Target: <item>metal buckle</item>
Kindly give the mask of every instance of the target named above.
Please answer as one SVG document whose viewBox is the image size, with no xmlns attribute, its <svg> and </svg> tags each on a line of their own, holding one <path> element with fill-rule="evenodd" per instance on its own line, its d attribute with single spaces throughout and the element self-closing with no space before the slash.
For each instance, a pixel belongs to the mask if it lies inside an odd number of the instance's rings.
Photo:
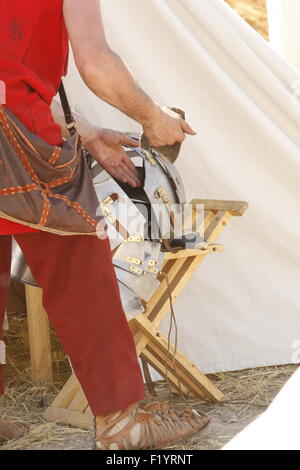
<svg viewBox="0 0 300 470">
<path fill-rule="evenodd" d="M 157 199 L 159 199 L 161 198 L 165 205 L 169 204 L 170 201 L 166 191 L 162 186 L 155 191 L 155 195 Z"/>
<path fill-rule="evenodd" d="M 157 163 L 151 152 L 152 151 L 147 150 L 143 150 L 144 153 L 147 160 L 151 165 L 152 166 L 156 166 L 157 164 Z"/>
<path fill-rule="evenodd" d="M 129 237 L 128 237 L 127 241 L 130 242 L 144 242 L 144 238 L 140 236 L 131 236 Z"/>
<path fill-rule="evenodd" d="M 131 264 L 135 264 L 138 265 L 142 264 L 142 260 L 138 259 L 139 258 L 127 257 L 127 262 Z"/>
<path fill-rule="evenodd" d="M 142 275 L 144 271 L 143 270 L 143 269 L 136 267 L 138 266 L 132 265 L 129 267 L 130 271 L 131 271 L 137 274 Z"/>
<path fill-rule="evenodd" d="M 149 268 L 149 267 L 145 270 L 148 272 L 156 275 L 160 272 L 159 271 L 157 268 L 151 267 Z"/>
<path fill-rule="evenodd" d="M 150 259 L 148 265 L 153 267 L 154 266 L 158 265 L 158 262 L 154 260 Z"/>
</svg>

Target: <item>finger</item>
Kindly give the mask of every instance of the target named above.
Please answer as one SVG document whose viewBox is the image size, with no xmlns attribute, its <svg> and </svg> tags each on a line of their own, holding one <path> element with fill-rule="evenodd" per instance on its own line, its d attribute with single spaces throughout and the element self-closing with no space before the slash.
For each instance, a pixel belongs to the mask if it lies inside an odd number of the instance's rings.
<svg viewBox="0 0 300 470">
<path fill-rule="evenodd" d="M 123 155 L 123 159 L 122 160 L 125 165 L 138 177 L 139 176 L 138 171 L 136 167 L 132 161 L 127 155 L 125 151 L 124 151 Z"/>
<path fill-rule="evenodd" d="M 125 165 L 121 163 L 119 169 L 120 167 L 120 170 L 126 179 L 126 183 L 133 187 L 137 187 L 140 184 L 136 177 L 130 171 Z"/>
<path fill-rule="evenodd" d="M 184 142 L 184 141 L 186 137 L 185 133 L 184 132 L 183 130 L 178 136 L 176 142 L 180 143 Z"/>
<path fill-rule="evenodd" d="M 127 179 L 123 173 L 119 168 L 107 167 L 106 170 L 112 177 L 122 182 L 123 183 L 127 183 Z"/>
<path fill-rule="evenodd" d="M 130 178 L 134 182 L 136 186 L 138 186 L 140 185 L 140 181 L 138 176 L 137 176 L 135 172 L 134 172 L 129 168 L 122 162 L 120 165 L 121 168 L 124 174 Z"/>
<path fill-rule="evenodd" d="M 197 132 L 193 130 L 185 120 L 182 120 L 182 128 L 184 132 L 190 135 L 196 135 L 197 133 Z"/>
<path fill-rule="evenodd" d="M 120 143 L 124 145 L 127 145 L 131 147 L 138 147 L 140 142 L 132 138 L 128 137 L 128 136 L 121 133 L 120 134 Z"/>
<path fill-rule="evenodd" d="M 119 166 L 116 168 L 108 167 L 107 170 L 114 178 L 122 182 L 122 183 L 126 183 L 133 187 L 137 187 L 138 184 L 136 182 L 130 175 L 121 168 L 121 166 Z"/>
<path fill-rule="evenodd" d="M 169 146 L 170 147 L 178 143 L 182 143 L 185 139 L 185 134 L 182 130 L 179 134 L 178 132 L 176 136 L 172 136 L 172 140 L 171 138 L 167 139 L 161 147 Z"/>
<path fill-rule="evenodd" d="M 129 175 L 131 175 L 129 176 L 137 181 L 135 182 L 139 182 L 139 175 L 129 167 L 122 161 L 120 164 L 120 166 L 123 172 Z"/>
</svg>

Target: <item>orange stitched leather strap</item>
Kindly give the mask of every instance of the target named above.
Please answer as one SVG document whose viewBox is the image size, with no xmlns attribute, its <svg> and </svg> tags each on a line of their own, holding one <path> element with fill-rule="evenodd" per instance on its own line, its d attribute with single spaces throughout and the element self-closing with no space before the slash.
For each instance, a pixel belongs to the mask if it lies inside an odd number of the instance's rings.
<svg viewBox="0 0 300 470">
<path fill-rule="evenodd" d="M 5 114 L 2 106 L 0 106 L 0 122 L 8 138 L 27 172 L 30 176 L 34 182 L 38 183 L 41 182 L 31 165 L 28 158 L 21 147 L 14 135 L 12 130 L 9 124 Z"/>
<path fill-rule="evenodd" d="M 6 115 L 7 118 L 11 124 L 12 124 L 16 131 L 22 139 L 28 146 L 36 155 L 39 155 L 39 153 L 27 138 L 23 133 L 19 127 L 17 125 L 10 117 Z"/>
<path fill-rule="evenodd" d="M 79 203 L 71 201 L 67 196 L 50 192 L 49 195 L 50 197 L 63 200 L 67 205 L 71 207 L 79 213 L 88 223 L 94 227 L 96 227 L 98 223 L 98 222 L 91 218 L 85 210 L 81 207 Z"/>
<path fill-rule="evenodd" d="M 50 212 L 51 206 L 50 202 L 48 198 L 48 191 L 50 190 L 44 190 L 46 191 L 41 191 L 41 194 L 44 200 L 43 210 L 41 216 L 39 223 L 40 226 L 45 226 Z"/>
<path fill-rule="evenodd" d="M 47 183 L 42 182 L 34 170 L 27 156 L 13 133 L 10 123 L 11 123 L 18 134 L 21 138 L 33 151 L 37 152 L 15 123 L 9 118 L 7 116 L 2 105 L 0 105 L 0 123 L 11 144 L 25 169 L 34 183 L 23 186 L 13 187 L 0 189 L 0 196 L 6 196 L 16 194 L 27 193 L 35 190 L 40 191 L 44 201 L 43 209 L 39 223 L 39 226 L 45 226 L 51 209 L 50 197 L 64 201 L 68 206 L 72 208 L 91 225 L 95 228 L 98 222 L 91 217 L 89 215 L 81 206 L 78 202 L 71 201 L 67 196 L 53 193 L 51 189 L 62 185 L 71 181 L 74 175 L 76 167 L 72 168 L 67 176 L 61 178 L 57 178 Z M 61 154 L 61 148 L 55 147 L 54 151 L 48 163 L 55 164 Z M 61 168 L 66 167 L 76 161 L 77 153 L 76 153 L 72 160 L 61 166 Z"/>
<path fill-rule="evenodd" d="M 0 189 L 0 196 L 5 196 L 14 194 L 18 194 L 30 192 L 34 190 L 39 190 L 40 188 L 40 186 L 34 183 L 35 184 L 31 184 L 21 187 L 22 186 L 8 188 L 2 189 Z"/>
<path fill-rule="evenodd" d="M 54 151 L 48 162 L 49 164 L 54 165 L 57 161 L 61 153 L 61 148 L 57 147 L 55 147 Z"/>
</svg>

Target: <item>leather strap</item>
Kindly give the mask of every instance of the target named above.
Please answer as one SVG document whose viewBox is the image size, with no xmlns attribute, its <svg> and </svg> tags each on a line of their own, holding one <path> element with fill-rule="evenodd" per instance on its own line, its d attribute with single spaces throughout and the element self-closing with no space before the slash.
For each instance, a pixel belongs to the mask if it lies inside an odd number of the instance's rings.
<svg viewBox="0 0 300 470">
<path fill-rule="evenodd" d="M 75 134 L 76 132 L 76 124 L 72 114 L 68 100 L 65 89 L 63 84 L 62 80 L 59 89 L 59 93 L 62 107 L 64 112 L 66 124 L 66 126 L 71 136 Z"/>
<path fill-rule="evenodd" d="M 140 358 L 142 363 L 143 370 L 146 383 L 148 390 L 149 393 L 153 396 L 157 396 L 156 389 L 155 391 L 155 386 L 150 373 L 148 364 L 146 360 L 141 356 Z"/>
<path fill-rule="evenodd" d="M 66 126 L 71 136 L 75 134 L 77 131 L 76 126 L 76 122 L 72 114 L 66 93 L 65 88 L 63 84 L 63 81 L 61 81 L 59 92 L 62 107 L 64 112 L 66 124 Z M 83 148 L 82 151 L 82 155 L 85 159 L 88 167 L 90 171 L 91 170 L 94 159 L 93 158 L 89 151 L 85 148 Z"/>
</svg>

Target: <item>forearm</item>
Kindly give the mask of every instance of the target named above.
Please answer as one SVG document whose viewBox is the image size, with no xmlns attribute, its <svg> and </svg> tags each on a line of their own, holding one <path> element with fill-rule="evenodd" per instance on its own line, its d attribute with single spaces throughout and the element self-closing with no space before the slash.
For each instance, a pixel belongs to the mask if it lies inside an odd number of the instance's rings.
<svg viewBox="0 0 300 470">
<path fill-rule="evenodd" d="M 130 117 L 143 125 L 154 118 L 155 114 L 160 112 L 160 108 L 138 85 L 134 79 L 129 69 L 119 56 L 110 49 L 106 49 L 97 60 L 87 66 L 81 73 L 83 79 L 88 87 L 100 98 L 123 112 Z"/>
</svg>

